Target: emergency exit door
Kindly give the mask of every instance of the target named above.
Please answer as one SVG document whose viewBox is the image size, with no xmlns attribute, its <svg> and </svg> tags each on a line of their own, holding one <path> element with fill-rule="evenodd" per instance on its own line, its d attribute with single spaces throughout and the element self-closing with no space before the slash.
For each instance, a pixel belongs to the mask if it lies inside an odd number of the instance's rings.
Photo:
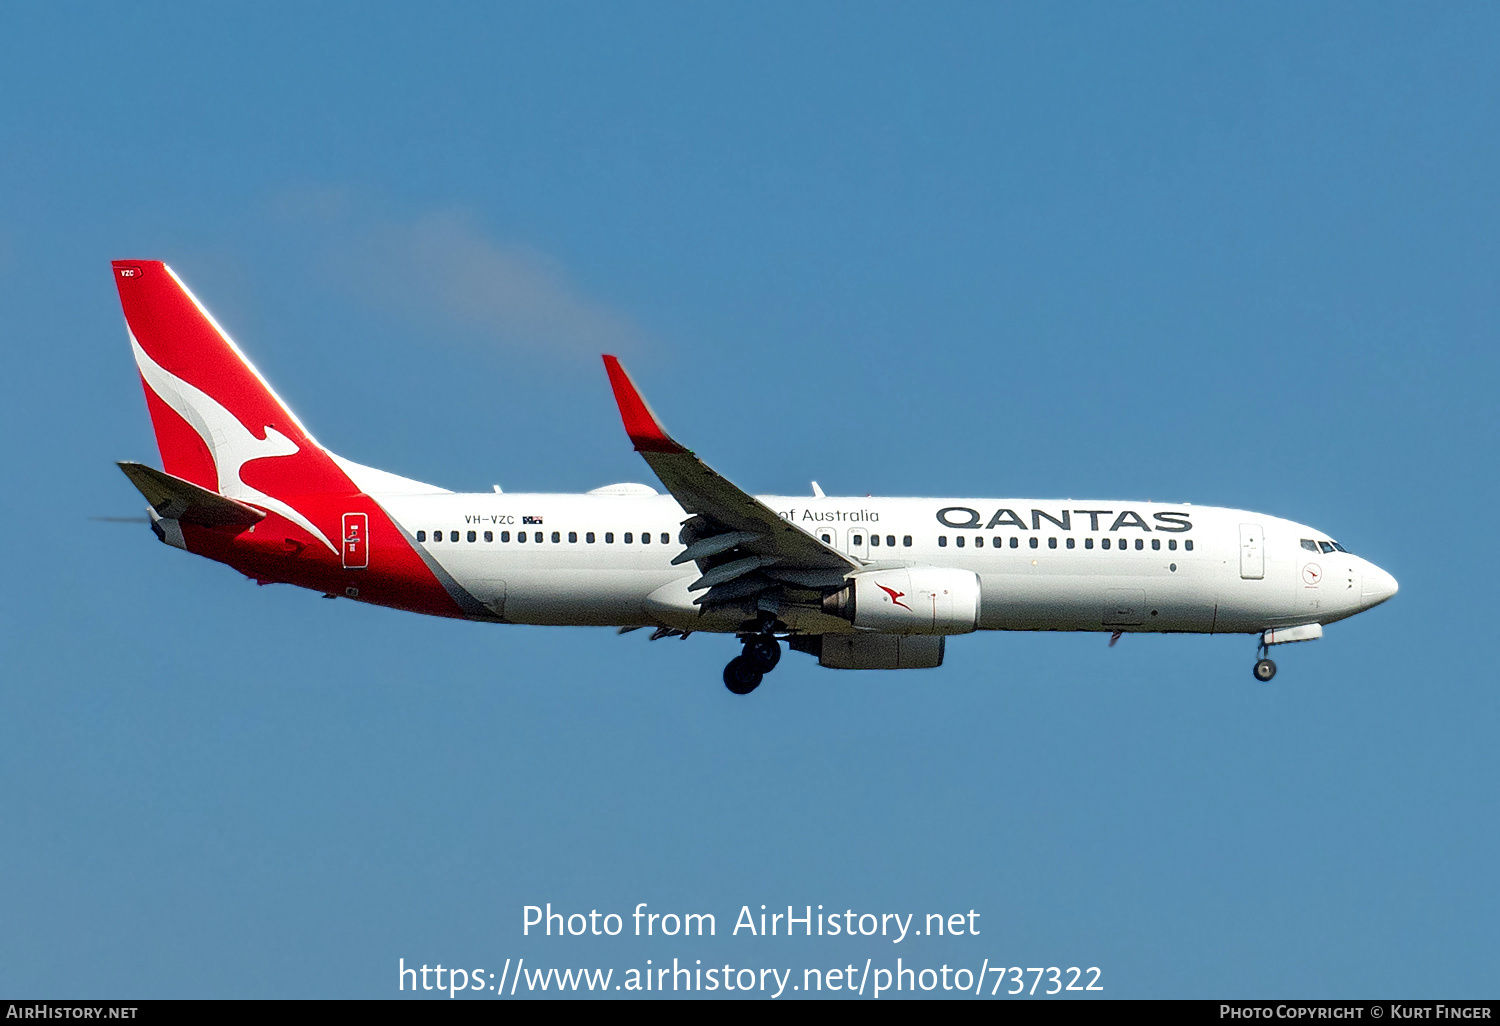
<svg viewBox="0 0 1500 1026">
<path fill-rule="evenodd" d="M 343 541 L 342 545 L 343 567 L 347 569 L 367 569 L 369 560 L 368 547 L 368 515 L 364 513 L 345 513 L 342 519 L 342 529 Z"/>
<path fill-rule="evenodd" d="M 1240 524 L 1240 551 L 1241 575 L 1242 579 L 1259 580 L 1264 578 L 1264 542 L 1262 526 L 1255 524 Z"/>
<path fill-rule="evenodd" d="M 850 555 L 863 559 L 868 557 L 868 532 L 862 527 L 848 528 L 847 535 L 848 543 L 845 550 Z"/>
</svg>

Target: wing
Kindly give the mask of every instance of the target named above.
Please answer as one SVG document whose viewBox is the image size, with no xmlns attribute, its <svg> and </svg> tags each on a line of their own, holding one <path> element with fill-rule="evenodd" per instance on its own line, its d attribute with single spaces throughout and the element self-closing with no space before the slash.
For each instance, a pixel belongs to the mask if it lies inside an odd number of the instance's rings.
<svg viewBox="0 0 1500 1026">
<path fill-rule="evenodd" d="M 864 564 L 836 550 L 790 522 L 707 466 L 702 460 L 669 436 L 614 355 L 603 357 L 626 431 L 635 447 L 678 503 L 693 516 L 684 522 L 683 541 L 688 547 L 673 563 L 695 562 L 703 575 L 688 588 L 702 593 L 693 600 L 703 608 L 740 604 L 751 616 L 764 596 L 789 588 L 814 591 L 842 585 L 847 574 Z"/>
</svg>

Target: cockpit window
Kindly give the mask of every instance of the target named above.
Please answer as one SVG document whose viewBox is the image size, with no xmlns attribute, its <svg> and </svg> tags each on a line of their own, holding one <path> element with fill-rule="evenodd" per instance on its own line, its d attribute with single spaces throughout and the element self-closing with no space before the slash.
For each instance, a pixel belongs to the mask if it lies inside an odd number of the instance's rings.
<svg viewBox="0 0 1500 1026">
<path fill-rule="evenodd" d="M 1300 542 L 1302 548 L 1309 551 L 1318 552 L 1317 542 L 1312 539 L 1303 538 Z"/>
<path fill-rule="evenodd" d="M 1331 543 L 1335 550 L 1347 553 L 1347 550 L 1338 542 L 1335 541 Z"/>
<path fill-rule="evenodd" d="M 1334 547 L 1332 543 L 1325 541 L 1318 542 L 1322 552 L 1326 554 L 1334 551 Z"/>
</svg>

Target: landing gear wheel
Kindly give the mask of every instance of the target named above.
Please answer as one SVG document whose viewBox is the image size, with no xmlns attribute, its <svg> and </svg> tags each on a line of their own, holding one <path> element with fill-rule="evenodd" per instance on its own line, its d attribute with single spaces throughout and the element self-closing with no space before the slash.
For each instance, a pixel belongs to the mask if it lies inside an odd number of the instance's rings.
<svg viewBox="0 0 1500 1026">
<path fill-rule="evenodd" d="M 759 670 L 743 655 L 731 660 L 724 669 L 723 678 L 726 688 L 732 693 L 739 695 L 750 694 L 763 680 L 763 672 Z"/>
<path fill-rule="evenodd" d="M 770 672 L 778 664 L 782 654 L 779 644 L 773 635 L 760 635 L 746 641 L 742 656 L 751 666 L 762 674 Z"/>
<path fill-rule="evenodd" d="M 1277 669 L 1276 664 L 1268 658 L 1262 658 L 1255 663 L 1253 671 L 1255 678 L 1259 681 L 1264 682 L 1268 682 L 1276 675 Z"/>
</svg>

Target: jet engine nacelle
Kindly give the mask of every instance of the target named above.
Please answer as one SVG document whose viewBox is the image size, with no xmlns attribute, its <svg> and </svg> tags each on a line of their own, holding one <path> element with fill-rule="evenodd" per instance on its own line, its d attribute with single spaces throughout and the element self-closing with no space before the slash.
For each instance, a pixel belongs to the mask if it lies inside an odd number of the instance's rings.
<svg viewBox="0 0 1500 1026">
<path fill-rule="evenodd" d="M 855 575 L 843 589 L 823 597 L 823 612 L 849 621 L 857 627 L 886 633 L 944 635 L 968 633 L 976 630 L 980 611 L 980 586 L 978 576 L 971 571 L 936 567 L 915 567 L 898 569 L 865 571 Z"/>
</svg>

